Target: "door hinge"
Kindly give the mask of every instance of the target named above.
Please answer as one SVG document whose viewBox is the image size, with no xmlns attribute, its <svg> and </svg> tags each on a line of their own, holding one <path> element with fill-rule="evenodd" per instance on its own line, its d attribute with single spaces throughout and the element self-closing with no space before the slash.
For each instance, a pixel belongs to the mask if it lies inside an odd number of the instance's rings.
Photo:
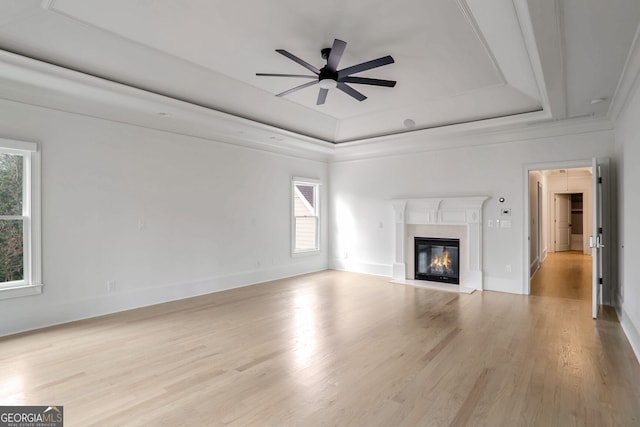
<svg viewBox="0 0 640 427">
<path fill-rule="evenodd" d="M 599 284 L 603 284 L 603 278 L 599 278 Z"/>
<path fill-rule="evenodd" d="M 602 184 L 602 177 L 598 177 L 598 183 L 601 184 Z"/>
<path fill-rule="evenodd" d="M 604 228 L 600 227 L 598 229 L 599 234 L 602 234 L 603 233 L 603 229 Z"/>
</svg>

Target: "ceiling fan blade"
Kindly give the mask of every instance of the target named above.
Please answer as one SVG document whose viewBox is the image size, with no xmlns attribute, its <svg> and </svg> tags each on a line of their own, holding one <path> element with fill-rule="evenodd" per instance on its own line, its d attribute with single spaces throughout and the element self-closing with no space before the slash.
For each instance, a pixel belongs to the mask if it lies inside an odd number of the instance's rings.
<svg viewBox="0 0 640 427">
<path fill-rule="evenodd" d="M 337 67 L 344 52 L 347 44 L 346 42 L 338 39 L 334 39 L 334 42 L 327 60 L 327 65 L 330 70 L 337 70 Z"/>
<path fill-rule="evenodd" d="M 341 79 L 352 74 L 358 73 L 364 71 L 386 65 L 390 64 L 395 62 L 391 56 L 386 56 L 373 60 L 369 61 L 343 69 L 338 71 L 338 79 Z"/>
<path fill-rule="evenodd" d="M 337 84 L 337 88 L 341 90 L 359 101 L 362 101 L 368 98 L 365 95 L 342 82 L 338 82 Z"/>
<path fill-rule="evenodd" d="M 378 86 L 393 87 L 396 85 L 396 81 L 369 78 L 357 77 L 348 76 L 339 80 L 346 83 L 364 84 Z"/>
<path fill-rule="evenodd" d="M 318 79 L 318 76 L 299 75 L 295 74 L 286 74 L 266 73 L 256 73 L 256 76 L 261 76 L 282 77 L 286 77 L 303 78 Z"/>
<path fill-rule="evenodd" d="M 311 81 L 288 90 L 278 94 L 275 96 L 281 97 L 287 95 L 291 93 L 305 88 L 316 84 L 320 81 L 317 80 L 315 81 Z"/>
<path fill-rule="evenodd" d="M 320 70 L 312 65 L 283 49 L 276 49 L 276 53 L 277 52 L 281 54 L 299 64 L 318 75 L 320 74 Z"/>
<path fill-rule="evenodd" d="M 328 89 L 321 88 L 319 92 L 316 105 L 320 105 L 324 104 L 328 93 Z"/>
</svg>

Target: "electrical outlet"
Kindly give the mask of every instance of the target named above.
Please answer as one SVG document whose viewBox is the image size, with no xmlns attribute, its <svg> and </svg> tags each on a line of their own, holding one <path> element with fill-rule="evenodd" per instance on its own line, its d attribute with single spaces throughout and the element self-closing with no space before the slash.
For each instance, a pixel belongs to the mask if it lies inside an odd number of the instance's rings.
<svg viewBox="0 0 640 427">
<path fill-rule="evenodd" d="M 508 273 L 512 272 L 512 265 L 510 264 L 506 264 L 506 272 L 510 272 Z"/>
<path fill-rule="evenodd" d="M 493 228 L 494 226 L 494 220 L 490 219 L 488 221 L 488 228 Z"/>
<path fill-rule="evenodd" d="M 116 281 L 114 280 L 109 280 L 111 281 L 107 281 L 107 291 L 110 292 L 114 292 L 116 289 Z"/>
</svg>

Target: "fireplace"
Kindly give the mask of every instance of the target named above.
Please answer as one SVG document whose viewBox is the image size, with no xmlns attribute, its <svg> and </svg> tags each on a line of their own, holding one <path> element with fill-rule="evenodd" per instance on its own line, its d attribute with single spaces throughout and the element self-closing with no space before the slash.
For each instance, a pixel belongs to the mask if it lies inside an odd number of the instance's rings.
<svg viewBox="0 0 640 427">
<path fill-rule="evenodd" d="M 414 276 L 416 280 L 421 280 L 441 282 L 451 284 L 460 284 L 460 264 L 459 260 L 460 244 L 459 239 L 439 238 L 415 237 L 414 240 L 415 272 Z"/>
<path fill-rule="evenodd" d="M 419 280 L 414 276 L 415 264 L 414 238 L 429 236 L 436 238 L 458 239 L 459 246 L 457 259 L 459 272 L 458 286 L 451 286 L 461 292 L 483 289 L 482 252 L 482 205 L 489 198 L 481 195 L 470 197 L 449 197 L 402 199 L 393 199 L 392 204 L 395 216 L 394 239 L 394 260 L 392 271 L 394 281 L 421 286 L 432 286 L 429 281 Z M 449 286 L 446 284 L 437 284 L 437 286 Z"/>
</svg>

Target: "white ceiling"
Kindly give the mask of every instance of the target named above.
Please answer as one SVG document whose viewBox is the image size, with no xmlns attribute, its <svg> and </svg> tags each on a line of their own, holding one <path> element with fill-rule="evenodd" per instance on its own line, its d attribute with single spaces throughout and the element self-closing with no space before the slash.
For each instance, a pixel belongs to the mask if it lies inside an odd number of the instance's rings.
<svg viewBox="0 0 640 427">
<path fill-rule="evenodd" d="M 591 115 L 606 115 L 640 20 L 640 2 L 636 0 L 439 0 L 326 0 L 322 2 L 302 2 L 294 0 L 188 0 L 177 2 L 173 0 L 0 0 L 0 49 L 167 96 L 327 142 L 339 143 L 416 130 L 508 117 L 525 122 Z M 307 70 L 274 51 L 281 47 L 319 68 L 324 65 L 319 49 L 330 46 L 335 37 L 348 42 L 339 69 L 390 54 L 396 62 L 359 75 L 398 81 L 396 88 L 352 85 L 369 97 L 360 103 L 339 90 L 331 90 L 324 105 L 316 106 L 317 85 L 280 98 L 273 95 L 303 83 L 300 79 L 255 76 L 255 72 L 308 74 Z M 24 95 L 25 91 L 0 80 L 0 97 L 35 103 L 47 93 Z M 416 127 L 405 128 L 405 119 L 411 119 Z M 605 98 L 603 102 L 592 104 L 594 98 Z"/>
</svg>

